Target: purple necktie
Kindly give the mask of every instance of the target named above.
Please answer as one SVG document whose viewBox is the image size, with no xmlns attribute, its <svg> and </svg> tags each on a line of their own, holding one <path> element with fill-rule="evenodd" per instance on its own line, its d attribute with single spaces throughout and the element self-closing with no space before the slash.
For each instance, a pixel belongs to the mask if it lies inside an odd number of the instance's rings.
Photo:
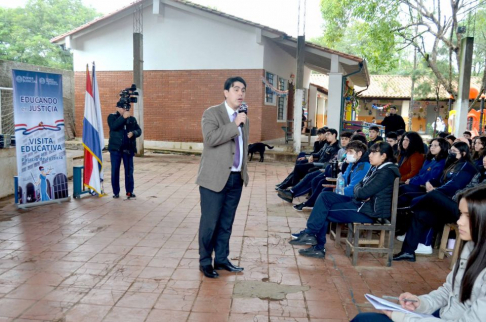
<svg viewBox="0 0 486 322">
<path fill-rule="evenodd" d="M 236 136 L 234 139 L 236 144 L 234 162 L 233 161 L 233 166 L 236 170 L 239 166 L 240 162 L 240 151 L 239 140 L 239 136 Z M 235 120 L 237 115 L 237 113 L 236 111 L 233 115 L 233 120 Z"/>
</svg>

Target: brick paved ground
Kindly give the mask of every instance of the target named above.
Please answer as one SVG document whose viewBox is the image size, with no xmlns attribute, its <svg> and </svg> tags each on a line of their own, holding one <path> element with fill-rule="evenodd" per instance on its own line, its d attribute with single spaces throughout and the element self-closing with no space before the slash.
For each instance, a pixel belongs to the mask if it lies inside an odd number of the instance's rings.
<svg viewBox="0 0 486 322">
<path fill-rule="evenodd" d="M 244 189 L 231 238 L 231 260 L 246 269 L 239 275 L 222 272 L 217 280 L 203 278 L 198 269 L 197 231 L 200 213 L 198 187 L 194 184 L 199 157 L 150 154 L 143 159 L 137 158 L 135 176 L 137 200 L 124 201 L 105 198 L 87 197 L 69 202 L 24 210 L 15 210 L 10 199 L 0 202 L 0 321 L 199 321 L 348 321 L 359 311 L 371 310 L 364 297 L 364 293 L 396 295 L 405 290 L 417 293 L 427 292 L 441 285 L 448 272 L 449 260 L 439 261 L 436 256 L 420 257 L 417 263 L 394 263 L 392 268 L 385 268 L 384 259 L 365 254 L 360 256 L 359 267 L 353 267 L 341 248 L 329 242 L 326 260 L 304 258 L 297 253 L 298 248 L 287 243 L 290 231 L 298 231 L 306 225 L 305 213 L 299 213 L 277 197 L 273 187 L 291 170 L 291 163 L 250 163 L 250 185 Z M 244 286 L 246 280 L 272 283 L 273 290 L 286 285 L 304 286 L 304 290 L 286 294 L 283 300 L 253 297 L 235 292 L 235 285 Z M 105 185 L 106 191 L 111 192 L 109 185 Z"/>
</svg>

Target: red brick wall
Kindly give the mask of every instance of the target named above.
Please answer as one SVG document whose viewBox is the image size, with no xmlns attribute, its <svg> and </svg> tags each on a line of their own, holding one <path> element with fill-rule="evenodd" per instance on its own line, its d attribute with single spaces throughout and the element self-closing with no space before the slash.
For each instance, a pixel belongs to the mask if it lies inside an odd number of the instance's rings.
<svg viewBox="0 0 486 322">
<path fill-rule="evenodd" d="M 200 122 L 202 114 L 208 107 L 219 104 L 224 101 L 223 86 L 225 80 L 229 77 L 237 75 L 243 77 L 247 83 L 246 101 L 249 107 L 248 114 L 251 122 L 250 141 L 255 142 L 282 137 L 283 133 L 276 121 L 277 117 L 276 106 L 264 106 L 264 88 L 261 78 L 264 73 L 262 69 L 254 70 L 201 70 L 179 71 L 144 71 L 144 136 L 146 140 L 182 142 L 202 142 L 202 138 Z M 116 72 L 97 72 L 104 124 L 105 138 L 108 138 L 109 132 L 106 122 L 107 116 L 114 112 L 120 90 L 131 85 L 133 76 L 131 72 L 118 71 Z M 85 72 L 75 72 L 75 102 L 76 130 L 82 136 L 82 123 L 84 112 L 86 77 Z"/>
</svg>

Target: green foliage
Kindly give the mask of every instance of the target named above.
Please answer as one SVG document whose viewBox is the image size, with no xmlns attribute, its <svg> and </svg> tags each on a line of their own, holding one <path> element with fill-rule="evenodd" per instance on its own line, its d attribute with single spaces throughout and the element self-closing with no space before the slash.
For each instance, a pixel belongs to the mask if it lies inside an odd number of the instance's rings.
<svg viewBox="0 0 486 322">
<path fill-rule="evenodd" d="M 0 8 L 0 59 L 9 60 L 50 67 L 68 69 L 72 69 L 72 55 L 68 52 L 64 52 L 56 45 L 50 43 L 50 39 L 69 31 L 92 20 L 101 15 L 95 9 L 86 7 L 82 4 L 81 0 L 29 0 L 24 8 Z"/>
<path fill-rule="evenodd" d="M 404 64 L 403 53 L 396 50 L 398 40 L 393 30 L 401 26 L 397 16 L 399 1 L 393 0 L 321 0 L 321 12 L 325 22 L 324 33 L 321 38 L 313 40 L 323 46 L 359 56 L 366 59 L 371 73 L 386 73 L 392 71 L 396 72 L 400 65 Z"/>
</svg>

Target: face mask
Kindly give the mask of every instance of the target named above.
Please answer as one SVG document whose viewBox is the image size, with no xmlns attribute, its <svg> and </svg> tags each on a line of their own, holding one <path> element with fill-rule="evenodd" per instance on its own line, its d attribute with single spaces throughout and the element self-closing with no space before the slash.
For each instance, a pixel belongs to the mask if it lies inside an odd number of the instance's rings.
<svg viewBox="0 0 486 322">
<path fill-rule="evenodd" d="M 349 163 L 353 163 L 356 162 L 356 156 L 354 155 L 346 155 L 346 159 Z"/>
<path fill-rule="evenodd" d="M 456 160 L 457 158 L 456 153 L 450 152 L 449 151 L 448 157 L 449 159 Z"/>
</svg>

